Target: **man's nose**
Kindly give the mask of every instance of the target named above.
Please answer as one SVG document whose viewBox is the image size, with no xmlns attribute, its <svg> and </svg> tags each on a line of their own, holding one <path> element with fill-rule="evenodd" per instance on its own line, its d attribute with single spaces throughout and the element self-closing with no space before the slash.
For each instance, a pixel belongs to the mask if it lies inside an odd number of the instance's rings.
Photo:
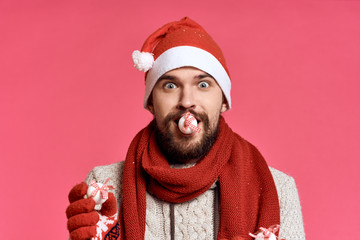
<svg viewBox="0 0 360 240">
<path fill-rule="evenodd" d="M 195 102 L 194 94 L 191 88 L 189 87 L 184 87 L 180 93 L 178 107 L 178 109 L 186 109 L 195 108 L 196 105 Z"/>
</svg>

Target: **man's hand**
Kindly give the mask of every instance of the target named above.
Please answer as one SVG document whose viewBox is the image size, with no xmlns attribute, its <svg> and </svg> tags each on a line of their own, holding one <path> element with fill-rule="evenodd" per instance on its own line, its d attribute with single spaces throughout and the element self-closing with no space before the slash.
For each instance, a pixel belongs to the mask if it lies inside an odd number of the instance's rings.
<svg viewBox="0 0 360 240">
<path fill-rule="evenodd" d="M 68 196 L 70 203 L 66 210 L 66 214 L 68 219 L 67 226 L 70 233 L 70 240 L 82 240 L 89 239 L 98 240 L 103 239 L 107 231 L 111 229 L 111 227 L 115 225 L 117 221 L 117 212 L 116 201 L 115 197 L 113 193 L 109 193 L 107 201 L 103 203 L 100 211 L 97 211 L 94 209 L 95 205 L 95 201 L 91 198 L 84 198 L 87 192 L 88 187 L 86 183 L 83 182 L 73 187 Z"/>
</svg>

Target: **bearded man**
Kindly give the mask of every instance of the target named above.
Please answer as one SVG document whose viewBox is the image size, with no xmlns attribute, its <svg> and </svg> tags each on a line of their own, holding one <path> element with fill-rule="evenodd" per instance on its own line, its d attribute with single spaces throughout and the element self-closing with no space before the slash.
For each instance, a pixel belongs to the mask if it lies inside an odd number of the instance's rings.
<svg viewBox="0 0 360 240">
<path fill-rule="evenodd" d="M 133 54 L 134 65 L 138 70 L 146 72 L 146 83 L 144 107 L 153 114 L 154 120 L 136 135 L 129 147 L 125 162 L 96 167 L 90 172 L 86 181 L 75 186 L 69 193 L 70 206 L 67 208 L 68 226 L 71 240 L 88 239 L 198 239 L 270 239 L 283 238 L 288 240 L 297 239 L 305 239 L 300 205 L 297 190 L 293 178 L 279 171 L 269 167 L 259 152 L 254 146 L 232 131 L 221 114 L 231 108 L 230 88 L 231 84 L 228 70 L 221 49 L 200 25 L 188 18 L 184 18 L 179 21 L 168 23 L 153 33 L 145 42 L 141 52 L 136 50 Z M 113 186 L 100 209 L 91 196 L 87 197 L 88 185 L 96 185 L 95 181 Z"/>
</svg>

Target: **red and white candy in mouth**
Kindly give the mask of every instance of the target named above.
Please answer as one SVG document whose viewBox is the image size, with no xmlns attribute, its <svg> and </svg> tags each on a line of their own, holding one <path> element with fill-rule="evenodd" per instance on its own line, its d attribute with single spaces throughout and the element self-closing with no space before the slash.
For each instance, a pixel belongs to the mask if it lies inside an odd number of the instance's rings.
<svg viewBox="0 0 360 240">
<path fill-rule="evenodd" d="M 185 134 L 192 134 L 193 132 L 197 132 L 199 133 L 201 129 L 198 127 L 197 126 L 198 124 L 196 118 L 189 112 L 186 113 L 186 114 L 179 119 L 178 126 L 180 131 Z"/>
</svg>

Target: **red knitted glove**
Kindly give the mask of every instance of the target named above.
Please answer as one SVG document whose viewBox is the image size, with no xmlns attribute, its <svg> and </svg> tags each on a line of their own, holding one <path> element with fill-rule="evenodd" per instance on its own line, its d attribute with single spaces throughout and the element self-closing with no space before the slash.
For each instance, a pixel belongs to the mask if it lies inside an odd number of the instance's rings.
<svg viewBox="0 0 360 240">
<path fill-rule="evenodd" d="M 107 201 L 103 203 L 100 211 L 97 211 L 94 209 L 95 205 L 95 201 L 91 198 L 84 198 L 87 192 L 88 187 L 86 183 L 83 182 L 73 187 L 68 196 L 70 203 L 66 210 L 66 214 L 68 219 L 67 226 L 70 233 L 70 240 L 83 240 L 87 239 L 98 240 L 103 239 L 106 233 L 116 224 L 118 217 L 115 197 L 113 193 L 109 193 Z"/>
</svg>

